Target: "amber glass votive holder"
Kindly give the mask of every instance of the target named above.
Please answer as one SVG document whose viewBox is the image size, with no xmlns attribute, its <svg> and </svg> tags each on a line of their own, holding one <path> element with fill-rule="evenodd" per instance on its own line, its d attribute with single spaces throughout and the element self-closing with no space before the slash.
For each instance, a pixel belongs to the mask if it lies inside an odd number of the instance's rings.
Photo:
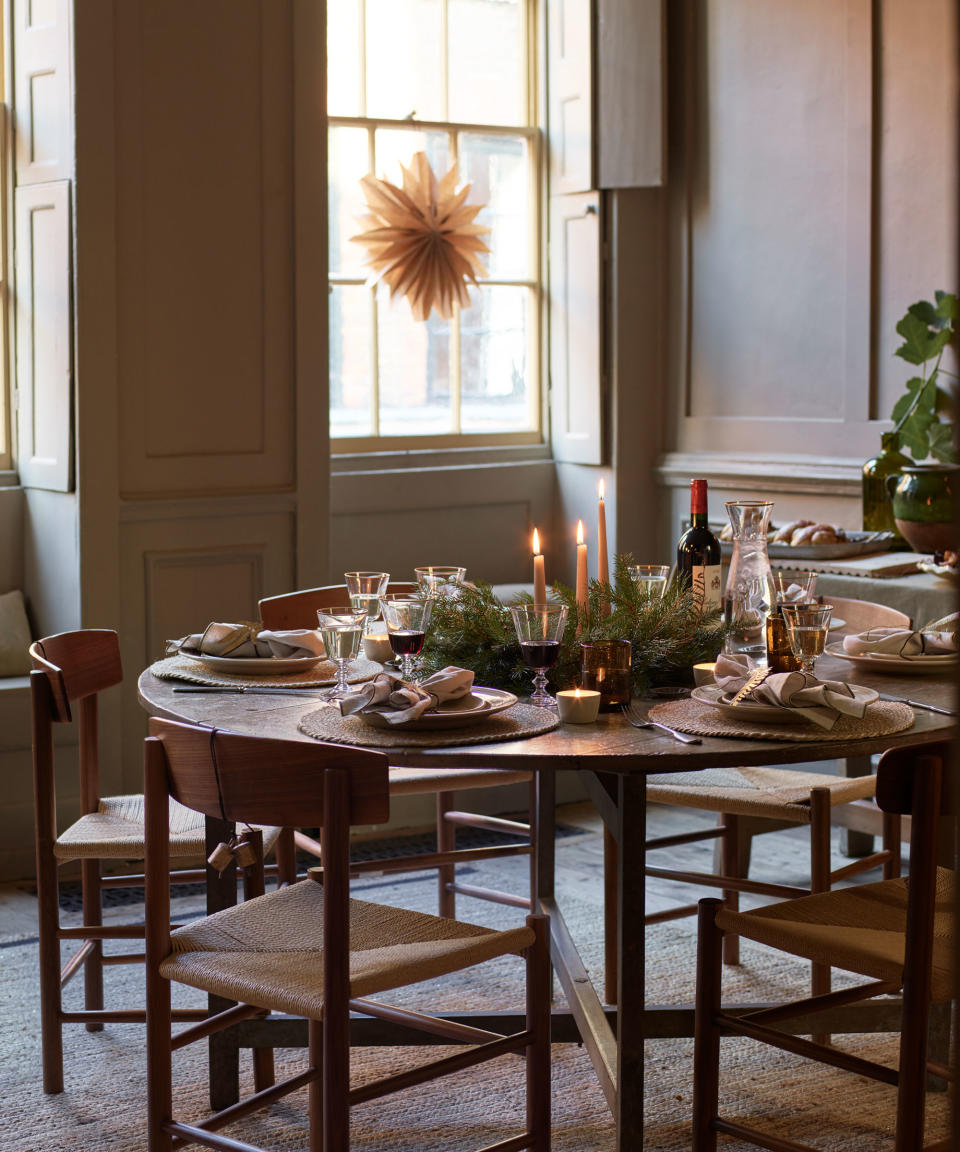
<svg viewBox="0 0 960 1152">
<path fill-rule="evenodd" d="M 801 661 L 795 656 L 792 650 L 785 620 L 778 603 L 768 617 L 766 623 L 766 646 L 768 667 L 775 673 L 798 671 L 802 669 Z"/>
<path fill-rule="evenodd" d="M 610 640 L 606 641 L 581 641 L 581 688 L 600 692 L 600 711 L 612 711 L 630 702 L 632 681 L 631 670 L 632 648 L 629 640 Z"/>
</svg>

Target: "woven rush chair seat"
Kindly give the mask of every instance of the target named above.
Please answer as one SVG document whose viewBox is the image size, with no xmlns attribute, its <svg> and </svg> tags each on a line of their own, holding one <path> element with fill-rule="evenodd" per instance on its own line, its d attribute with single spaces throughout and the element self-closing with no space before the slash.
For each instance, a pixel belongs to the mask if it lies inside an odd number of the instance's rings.
<svg viewBox="0 0 960 1152">
<path fill-rule="evenodd" d="M 135 794 L 100 798 L 97 812 L 82 816 L 59 835 L 53 846 L 54 855 L 62 861 L 87 858 L 114 859 L 143 859 L 145 843 L 143 819 L 144 813 L 144 796 Z M 202 857 L 205 852 L 204 819 L 175 801 L 170 802 L 170 856 L 180 858 Z M 282 830 L 275 828 L 261 828 L 265 851 L 272 850 Z"/>
<path fill-rule="evenodd" d="M 647 781 L 648 801 L 720 812 L 786 819 L 796 823 L 811 823 L 811 790 L 815 788 L 829 788 L 831 806 L 874 796 L 875 780 L 873 776 L 848 778 L 815 773 L 787 771 L 781 769 L 760 767 L 717 770 L 710 769 L 666 777 L 664 783 Z M 716 771 L 716 780 L 728 781 L 732 771 L 743 779 L 743 787 L 714 785 L 710 775 Z"/>
<path fill-rule="evenodd" d="M 743 913 L 721 909 L 715 918 L 718 928 L 815 961 L 899 985 L 903 983 L 908 889 L 905 877 L 788 900 Z M 945 1001 L 952 996 L 954 939 L 953 914 L 956 891 L 955 872 L 939 867 L 936 880 L 931 981 L 932 1000 Z"/>
<path fill-rule="evenodd" d="M 311 879 L 242 904 L 176 930 L 171 935 L 172 953 L 160 965 L 160 975 L 229 999 L 316 1019 L 323 1018 L 323 886 Z M 350 899 L 349 912 L 351 927 L 349 961 L 350 997 L 362 997 L 430 979 L 509 953 L 519 953 L 534 942 L 534 933 L 526 926 L 502 932 L 427 914 Z"/>
<path fill-rule="evenodd" d="M 453 791 L 471 788 L 496 787 L 517 783 L 528 783 L 531 777 L 529 773 L 521 771 L 477 769 L 452 770 L 448 768 L 428 769 L 392 767 L 390 771 L 390 794 L 418 794 L 434 790 Z"/>
</svg>

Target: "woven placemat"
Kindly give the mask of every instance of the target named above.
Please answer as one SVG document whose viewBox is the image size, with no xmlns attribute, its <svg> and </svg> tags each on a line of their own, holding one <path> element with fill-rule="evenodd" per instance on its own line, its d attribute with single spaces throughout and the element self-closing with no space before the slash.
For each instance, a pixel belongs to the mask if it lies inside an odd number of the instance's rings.
<svg viewBox="0 0 960 1152">
<path fill-rule="evenodd" d="M 458 746 L 498 742 L 533 737 L 556 729 L 560 724 L 557 714 L 550 710 L 519 703 L 473 726 L 449 731 L 410 731 L 381 729 L 368 724 L 356 715 L 343 717 L 335 707 L 326 706 L 303 716 L 298 725 L 300 731 L 318 740 L 377 748 Z"/>
<path fill-rule="evenodd" d="M 218 686 L 279 687 L 297 687 L 312 688 L 332 685 L 335 681 L 336 665 L 330 661 L 323 661 L 308 671 L 289 674 L 254 677 L 214 672 L 198 661 L 180 656 L 175 656 L 158 661 L 151 665 L 149 670 L 160 679 L 180 680 L 203 685 Z M 359 657 L 348 666 L 348 683 L 358 683 L 371 679 L 382 671 L 382 665 Z"/>
<path fill-rule="evenodd" d="M 914 721 L 914 711 L 907 705 L 890 702 L 876 701 L 868 705 L 863 718 L 841 716 L 831 730 L 823 729 L 811 722 L 765 725 L 752 721 L 730 719 L 711 706 L 692 699 L 661 703 L 649 709 L 649 716 L 689 734 L 781 741 L 843 741 L 862 738 L 872 738 L 902 731 L 911 727 Z"/>
</svg>

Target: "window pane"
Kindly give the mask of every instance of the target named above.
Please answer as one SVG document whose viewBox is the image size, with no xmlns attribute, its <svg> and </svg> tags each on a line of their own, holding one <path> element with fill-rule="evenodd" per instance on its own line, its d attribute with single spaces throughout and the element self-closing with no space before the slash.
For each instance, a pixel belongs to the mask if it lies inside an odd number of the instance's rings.
<svg viewBox="0 0 960 1152">
<path fill-rule="evenodd" d="M 459 142 L 461 181 L 472 184 L 469 203 L 486 203 L 475 222 L 493 229 L 490 234 L 482 238 L 491 249 L 491 253 L 480 256 L 490 276 L 499 279 L 532 279 L 530 200 L 531 180 L 528 145 L 523 138 L 484 136 L 462 133 Z"/>
<path fill-rule="evenodd" d="M 445 132 L 433 131 L 428 132 L 397 129 L 380 129 L 376 131 L 375 148 L 375 170 L 377 177 L 385 177 L 391 184 L 402 185 L 401 165 L 409 167 L 414 153 L 424 151 L 438 179 L 446 173 L 450 165 L 449 135 Z"/>
<path fill-rule="evenodd" d="M 391 305 L 388 290 L 381 288 L 378 292 L 379 316 L 380 430 L 383 435 L 416 435 L 448 433 L 452 431 L 452 410 L 450 392 L 450 325 L 433 312 L 426 323 L 414 321 L 406 300 L 396 298 Z"/>
<path fill-rule="evenodd" d="M 350 237 L 356 235 L 360 229 L 359 218 L 367 213 L 366 203 L 359 181 L 368 171 L 368 134 L 365 129 L 333 127 L 329 130 L 329 186 L 330 274 L 362 278 L 367 274 L 364 264 L 365 249 L 361 245 L 350 242 Z"/>
<path fill-rule="evenodd" d="M 518 0 L 449 0 L 450 109 L 448 119 L 465 123 L 517 125 L 525 123 L 526 113 L 523 97 L 521 6 Z"/>
<path fill-rule="evenodd" d="M 443 62 L 441 9 L 440 0 L 367 0 L 366 40 L 367 44 L 367 116 L 402 120 L 413 113 L 421 120 L 446 120 L 443 95 Z"/>
<path fill-rule="evenodd" d="M 461 428 L 464 433 L 518 431 L 533 428 L 530 410 L 530 335 L 528 327 L 532 306 L 531 289 L 490 286 L 471 291 L 472 306 L 461 313 Z"/>
<path fill-rule="evenodd" d="M 372 305 L 370 289 L 360 286 L 332 286 L 329 299 L 330 353 L 330 417 L 332 437 L 372 435 L 371 413 L 372 379 Z"/>
<path fill-rule="evenodd" d="M 359 0 L 337 0 L 327 5 L 327 98 L 329 114 L 335 116 L 363 116 L 361 81 L 360 15 Z"/>
</svg>

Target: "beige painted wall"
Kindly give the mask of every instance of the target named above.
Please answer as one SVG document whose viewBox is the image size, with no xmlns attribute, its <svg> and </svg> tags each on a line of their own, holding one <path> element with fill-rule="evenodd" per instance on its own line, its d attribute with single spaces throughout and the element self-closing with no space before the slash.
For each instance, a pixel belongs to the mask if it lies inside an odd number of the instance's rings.
<svg viewBox="0 0 960 1152">
<path fill-rule="evenodd" d="M 876 451 L 889 411 L 911 372 L 891 355 L 898 341 L 893 327 L 908 305 L 938 288 L 957 288 L 955 257 L 958 239 L 956 9 L 951 0 L 923 0 L 919 3 L 817 0 L 699 0 L 674 12 L 670 207 L 667 455 L 661 460 L 660 476 L 671 492 L 659 530 L 674 539 L 686 507 L 686 481 L 694 472 L 710 477 L 717 511 L 726 497 L 772 495 L 779 522 L 805 514 L 860 528 L 859 466 Z"/>
</svg>

